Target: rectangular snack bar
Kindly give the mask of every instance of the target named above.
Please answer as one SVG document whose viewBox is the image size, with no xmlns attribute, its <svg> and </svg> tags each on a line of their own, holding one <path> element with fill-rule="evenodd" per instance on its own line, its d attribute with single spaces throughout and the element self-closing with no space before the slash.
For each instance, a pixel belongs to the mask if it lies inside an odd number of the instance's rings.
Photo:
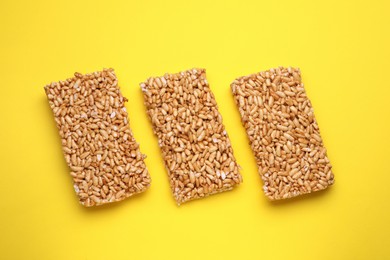
<svg viewBox="0 0 390 260">
<path fill-rule="evenodd" d="M 299 69 L 281 67 L 236 79 L 231 85 L 232 91 L 241 116 L 242 122 L 247 132 L 256 160 L 260 174 L 264 182 L 263 190 L 270 200 L 275 200 L 289 198 L 315 191 L 322 190 L 333 184 L 334 178 L 329 160 L 320 135 L 319 128 L 313 113 L 313 109 L 310 101 L 306 95 L 301 78 Z"/>
<path fill-rule="evenodd" d="M 135 194 L 145 191 L 150 186 L 150 177 L 143 160 L 145 156 L 140 152 L 138 144 L 134 138 L 129 126 L 127 111 L 124 105 L 127 100 L 121 95 L 113 69 L 106 69 L 102 71 L 84 75 L 75 72 L 75 77 L 63 81 L 51 83 L 44 88 L 62 140 L 62 147 L 67 164 L 70 168 L 74 183 L 74 188 L 82 205 L 89 207 L 122 200 Z"/>
<path fill-rule="evenodd" d="M 218 110 L 216 102 L 207 82 L 204 69 L 194 69 L 175 74 L 166 74 L 162 77 L 150 78 L 140 85 L 144 94 L 145 105 L 153 126 L 154 132 L 158 138 L 162 153 L 169 176 L 172 192 L 178 204 L 194 199 L 231 189 L 242 181 L 229 139 L 222 123 L 222 118 Z"/>
</svg>

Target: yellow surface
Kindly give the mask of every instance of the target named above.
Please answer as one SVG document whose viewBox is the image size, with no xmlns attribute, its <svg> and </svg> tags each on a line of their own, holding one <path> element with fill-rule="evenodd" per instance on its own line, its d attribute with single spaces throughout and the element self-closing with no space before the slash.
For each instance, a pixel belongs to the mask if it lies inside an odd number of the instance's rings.
<svg viewBox="0 0 390 260">
<path fill-rule="evenodd" d="M 390 152 L 390 88 L 389 84 L 390 52 L 390 5 L 388 1 L 223 1 L 219 3 L 208 1 L 62 1 L 0 1 L 0 65 L 1 81 L 0 104 L 0 174 L 0 259 L 273 259 L 390 259 L 390 173 L 388 159 Z M 45 84 L 72 76 L 76 70 L 83 73 L 99 70 L 104 67 L 115 67 L 123 94 L 131 100 L 127 105 L 133 132 L 147 158 L 146 162 L 152 178 L 151 188 L 145 193 L 120 203 L 89 210 L 78 204 L 61 150 L 60 141 L 43 89 Z M 279 65 L 300 67 L 308 94 L 311 99 L 334 170 L 336 182 L 328 191 L 279 203 L 268 202 L 261 189 L 262 185 L 249 145 L 230 91 L 229 83 L 237 77 Z M 206 67 L 209 84 L 214 92 L 238 161 L 241 166 L 244 183 L 235 190 L 177 207 L 173 199 L 157 142 L 146 115 L 139 83 L 148 77 L 187 69 L 194 67 Z"/>
</svg>

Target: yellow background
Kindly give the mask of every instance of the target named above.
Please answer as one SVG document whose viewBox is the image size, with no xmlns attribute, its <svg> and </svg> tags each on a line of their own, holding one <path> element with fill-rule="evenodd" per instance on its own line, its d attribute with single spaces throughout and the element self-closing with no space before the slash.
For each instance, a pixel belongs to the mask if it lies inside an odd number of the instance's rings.
<svg viewBox="0 0 390 260">
<path fill-rule="evenodd" d="M 193 1 L 4 1 L 0 1 L 0 141 L 0 259 L 324 259 L 390 259 L 390 172 L 389 167 L 390 141 L 390 91 L 389 80 L 390 58 L 389 1 L 225 1 L 215 2 L 203 0 Z M 148 156 L 146 163 L 152 178 L 152 185 L 146 193 L 116 204 L 95 208 L 84 208 L 78 203 L 62 153 L 59 136 L 43 90 L 45 84 L 72 76 L 75 71 L 84 73 L 99 70 L 105 67 L 114 67 L 123 93 L 130 101 L 127 105 L 132 128 L 143 152 Z M 248 141 L 232 97 L 229 85 L 235 78 L 279 65 L 300 67 L 309 97 L 312 101 L 335 174 L 335 185 L 327 191 L 296 199 L 275 203 L 268 202 L 261 189 L 262 185 Z M 188 69 L 194 67 L 205 67 L 211 88 L 214 92 L 237 159 L 242 168 L 244 183 L 235 190 L 178 206 L 174 202 L 157 142 L 146 115 L 139 83 L 148 77 Z"/>
</svg>

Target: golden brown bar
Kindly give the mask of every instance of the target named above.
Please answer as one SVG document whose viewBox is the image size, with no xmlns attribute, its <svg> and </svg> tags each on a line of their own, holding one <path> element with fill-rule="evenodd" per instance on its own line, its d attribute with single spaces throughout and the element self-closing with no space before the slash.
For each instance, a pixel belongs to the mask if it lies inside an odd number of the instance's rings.
<svg viewBox="0 0 390 260">
<path fill-rule="evenodd" d="M 153 125 L 154 132 L 158 138 L 165 164 L 169 174 L 171 189 L 178 204 L 194 199 L 231 189 L 242 181 L 229 139 L 222 122 L 222 118 L 218 110 L 214 96 L 209 87 L 204 69 L 192 69 L 175 74 L 166 74 L 162 77 L 153 77 L 140 84 L 144 94 L 144 98 L 147 111 Z"/>
<path fill-rule="evenodd" d="M 74 183 L 74 188 L 82 205 L 89 207 L 122 200 L 135 194 L 145 191 L 150 186 L 150 177 L 144 162 L 145 156 L 140 152 L 138 144 L 134 138 L 129 125 L 127 112 L 124 105 L 127 100 L 120 92 L 117 79 L 113 69 L 106 69 L 102 71 L 84 75 L 75 72 L 75 77 L 59 82 L 54 82 L 44 87 L 62 140 L 62 147 L 67 164 L 70 168 Z"/>
<path fill-rule="evenodd" d="M 272 200 L 284 199 L 324 189 L 333 184 L 334 178 L 328 157 L 322 141 L 311 103 L 306 95 L 301 78 L 301 74 L 299 69 L 280 67 L 236 79 L 231 85 L 232 91 L 253 150 L 260 173 L 264 182 L 263 188 L 266 195 Z"/>
</svg>

